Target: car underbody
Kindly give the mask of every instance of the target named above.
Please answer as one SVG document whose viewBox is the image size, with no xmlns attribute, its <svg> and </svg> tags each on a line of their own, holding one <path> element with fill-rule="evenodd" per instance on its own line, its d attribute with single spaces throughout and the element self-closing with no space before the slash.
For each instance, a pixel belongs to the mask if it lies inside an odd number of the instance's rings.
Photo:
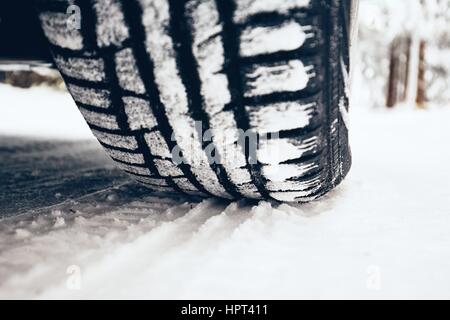
<svg viewBox="0 0 450 320">
<path fill-rule="evenodd" d="M 37 14 L 30 0 L 16 0 L 12 1 L 0 1 L 0 37 L 1 41 L 0 50 L 0 68 L 10 68 L 14 67 L 21 68 L 27 68 L 35 66 L 51 66 L 52 62 L 51 55 L 48 48 L 48 43 L 44 36 L 38 21 Z"/>
<path fill-rule="evenodd" d="M 0 1 L 0 37 L 2 44 L 0 47 L 0 69 L 27 69 L 35 67 L 52 67 L 53 63 L 46 39 L 41 29 L 35 9 L 32 0 L 16 0 L 12 1 Z M 359 0 L 343 0 L 351 5 L 351 16 L 347 19 L 352 35 L 352 40 L 355 37 L 356 25 L 354 25 Z"/>
</svg>

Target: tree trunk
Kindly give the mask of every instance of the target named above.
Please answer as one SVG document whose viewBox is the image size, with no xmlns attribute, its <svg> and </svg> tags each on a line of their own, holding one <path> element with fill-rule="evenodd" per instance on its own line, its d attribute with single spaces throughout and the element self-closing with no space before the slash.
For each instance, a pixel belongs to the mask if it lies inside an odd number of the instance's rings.
<svg viewBox="0 0 450 320">
<path fill-rule="evenodd" d="M 426 44 L 424 40 L 420 41 L 419 60 L 418 81 L 417 90 L 416 103 L 418 107 L 422 108 L 425 106 L 426 100 L 426 94 L 425 90 L 426 86 L 425 79 L 425 50 Z"/>
<path fill-rule="evenodd" d="M 397 42 L 398 41 L 394 40 L 390 48 L 390 60 L 389 75 L 388 88 L 386 106 L 390 108 L 394 106 L 397 102 L 397 98 L 398 94 L 397 89 L 398 76 L 397 72 L 398 66 L 398 60 L 396 56 L 396 52 Z"/>
</svg>

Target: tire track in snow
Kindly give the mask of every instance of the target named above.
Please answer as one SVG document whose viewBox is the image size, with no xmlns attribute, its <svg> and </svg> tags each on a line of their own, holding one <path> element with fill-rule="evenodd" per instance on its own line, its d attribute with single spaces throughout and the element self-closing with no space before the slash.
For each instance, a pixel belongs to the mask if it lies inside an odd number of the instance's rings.
<svg viewBox="0 0 450 320">
<path fill-rule="evenodd" d="M 202 258 L 207 256 L 220 243 L 227 240 L 238 225 L 249 217 L 245 214 L 246 209 L 243 203 L 233 203 L 225 207 L 224 203 L 213 200 L 205 200 L 190 210 L 184 215 L 175 220 L 163 223 L 138 239 L 122 246 L 112 254 L 97 262 L 89 268 L 85 281 L 88 285 L 85 292 L 91 292 L 92 296 L 107 295 L 112 292 L 118 293 L 114 289 L 117 285 L 127 287 L 141 286 L 142 282 L 159 285 L 150 285 L 146 297 L 154 291 L 164 295 L 164 291 L 173 286 L 166 287 L 159 279 L 169 273 L 173 285 L 182 287 L 184 277 L 203 261 L 196 261 L 198 257 Z M 44 296 L 50 298 L 65 295 L 66 290 L 58 288 Z M 112 276 L 115 280 L 108 289 L 108 281 Z M 183 271 L 179 272 L 182 267 Z"/>
<path fill-rule="evenodd" d="M 177 203 L 172 200 L 164 203 L 163 199 L 148 197 L 146 201 L 153 201 L 148 203 L 143 202 L 139 203 L 132 202 L 118 209 L 111 202 L 107 208 L 113 211 L 100 213 L 96 209 L 99 203 L 85 206 L 81 204 L 63 207 L 65 211 L 59 210 L 55 207 L 50 213 L 38 215 L 30 214 L 28 221 L 22 214 L 18 220 L 13 219 L 1 225 L 0 234 L 1 241 L 0 252 L 0 293 L 7 292 L 9 297 L 14 294 L 14 287 L 19 286 L 26 292 L 29 285 L 34 282 L 34 286 L 43 287 L 48 287 L 50 283 L 64 285 L 66 268 L 72 264 L 81 266 L 89 265 L 116 251 L 146 234 L 150 234 L 160 226 L 185 217 L 186 213 L 192 211 L 192 204 L 186 203 Z M 9 277 L 5 276 L 12 270 L 21 270 L 17 276 Z M 30 263 L 30 261 L 40 261 L 42 256 L 46 257 L 45 263 Z M 75 211 L 72 207 L 77 208 L 86 212 Z M 46 279 L 44 283 L 40 283 L 40 279 Z M 103 209 L 106 204 L 102 203 Z"/>
<path fill-rule="evenodd" d="M 32 253 L 34 258 L 44 254 L 43 250 L 48 247 L 49 240 L 57 243 L 51 252 L 46 252 L 48 260 L 44 267 L 39 265 L 23 271 L 20 277 L 13 277 L 1 285 L 0 292 L 11 292 L 17 286 L 25 290 L 29 283 L 36 283 L 36 279 L 46 279 L 46 283 L 37 284 L 39 286 L 48 288 L 45 297 L 68 297 L 76 293 L 66 290 L 64 272 L 54 272 L 60 269 L 65 271 L 67 261 L 77 262 L 83 270 L 83 282 L 86 290 L 81 293 L 91 292 L 92 296 L 118 294 L 114 287 L 122 281 L 124 286 L 139 286 L 141 281 L 153 275 L 175 274 L 178 268 L 187 267 L 194 272 L 196 256 L 200 258 L 199 263 L 207 263 L 200 261 L 206 258 L 222 243 L 227 241 L 238 226 L 250 217 L 247 213 L 250 209 L 245 201 L 229 204 L 213 200 L 206 200 L 194 206 L 187 203 L 171 207 L 169 203 L 164 210 L 154 210 L 143 224 L 139 220 L 140 211 L 133 212 L 136 217 L 127 218 L 127 209 L 103 215 L 95 215 L 75 218 L 76 223 L 67 222 L 65 227 L 53 229 L 49 220 L 44 235 L 35 237 L 33 241 L 27 245 L 19 245 L 2 256 L 4 260 L 15 260 L 19 251 Z M 129 223 L 119 226 L 114 223 L 119 217 Z M 185 260 L 186 266 L 171 263 L 175 260 L 179 262 Z M 164 291 L 164 287 L 156 288 L 152 286 L 151 291 Z M 74 239 L 68 250 L 67 239 Z M 189 270 L 179 274 L 185 277 Z M 54 289 L 49 289 L 49 283 L 53 283 Z M 162 284 L 156 277 L 155 282 Z"/>
</svg>

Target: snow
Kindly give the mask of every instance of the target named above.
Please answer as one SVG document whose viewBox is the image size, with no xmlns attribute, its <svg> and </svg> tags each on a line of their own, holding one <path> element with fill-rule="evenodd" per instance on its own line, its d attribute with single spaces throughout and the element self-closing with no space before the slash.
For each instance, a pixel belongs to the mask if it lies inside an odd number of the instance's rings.
<svg viewBox="0 0 450 320">
<path fill-rule="evenodd" d="M 283 50 L 285 51 L 294 50 L 300 48 L 310 34 L 306 35 L 308 28 L 304 27 L 293 21 L 289 21 L 279 26 L 259 27 L 249 27 L 243 30 L 240 40 L 240 52 L 241 56 L 248 57 L 254 56 L 260 54 L 272 53 Z"/>
<path fill-rule="evenodd" d="M 179 197 L 158 197 L 145 191 L 134 191 L 138 186 L 117 170 L 109 170 L 105 176 L 111 179 L 110 185 L 70 197 L 58 191 L 52 204 L 5 216 L 0 221 L 0 298 L 203 298 L 207 299 L 226 298 L 266 299 L 277 298 L 450 298 L 450 187 L 449 108 L 418 110 L 403 105 L 391 111 L 371 110 L 355 105 L 350 115 L 351 136 L 354 162 L 350 175 L 340 187 L 318 201 L 302 205 L 245 202 L 231 203 L 214 200 L 195 202 Z M 88 146 L 74 142 L 93 137 L 81 120 L 74 105 L 66 94 L 43 88 L 23 90 L 0 85 L 2 104 L 0 123 L 2 148 L 9 141 L 7 136 L 18 136 L 19 142 L 32 136 L 43 141 L 71 140 L 73 145 L 58 148 L 49 166 L 62 159 L 73 176 L 90 166 L 92 175 L 110 166 L 99 146 L 91 140 Z M 17 186 L 7 186 L 11 192 L 27 192 L 33 199 L 33 181 Z M 33 167 L 39 157 L 37 153 L 19 165 Z M 67 179 L 55 170 L 47 173 L 50 180 Z M 77 158 L 66 157 L 78 149 L 86 148 Z M 90 159 L 82 166 L 77 163 L 82 154 Z M 81 188 L 78 183 L 71 188 Z"/>
<path fill-rule="evenodd" d="M 69 94 L 65 92 L 53 90 L 45 87 L 34 87 L 30 89 L 19 89 L 4 84 L 0 84 L 1 109 L 0 114 L 0 136 L 5 136 L 12 135 L 20 137 L 31 137 L 45 139 L 70 140 L 91 139 L 92 135 L 87 125 Z"/>
</svg>

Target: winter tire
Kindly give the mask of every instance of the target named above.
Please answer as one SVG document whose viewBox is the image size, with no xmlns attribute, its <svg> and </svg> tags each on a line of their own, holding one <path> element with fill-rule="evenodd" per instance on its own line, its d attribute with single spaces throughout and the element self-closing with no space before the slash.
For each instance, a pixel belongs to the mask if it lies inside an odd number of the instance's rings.
<svg viewBox="0 0 450 320">
<path fill-rule="evenodd" d="M 246 198 L 303 202 L 318 198 L 339 184 L 348 172 L 351 161 L 346 120 L 348 98 L 350 1 L 326 0 L 110 0 L 76 1 L 36 0 L 37 8 L 42 27 L 50 45 L 56 65 L 65 79 L 66 85 L 96 137 L 119 167 L 153 190 L 232 199 Z M 241 145 L 237 143 L 240 132 L 252 132 L 257 138 L 256 159 L 252 156 L 249 143 Z M 220 158 L 221 153 L 232 152 L 234 161 L 210 161 L 212 156 Z M 174 161 L 175 148 L 183 161 Z M 211 132 L 212 139 L 205 139 L 204 132 Z M 261 139 L 262 134 L 275 138 Z"/>
</svg>

